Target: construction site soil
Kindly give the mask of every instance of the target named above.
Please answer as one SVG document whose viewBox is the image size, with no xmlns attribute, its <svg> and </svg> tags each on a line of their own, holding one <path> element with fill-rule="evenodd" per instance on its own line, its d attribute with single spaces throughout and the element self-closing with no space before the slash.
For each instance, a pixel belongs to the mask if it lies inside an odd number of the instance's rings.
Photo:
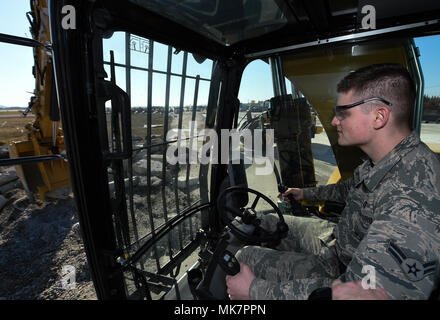
<svg viewBox="0 0 440 320">
<path fill-rule="evenodd" d="M 0 300 L 43 299 L 84 300 L 97 298 L 89 270 L 73 195 L 69 187 L 48 192 L 44 202 L 28 195 L 17 175 L 14 167 L 0 167 L 0 280 Z M 162 154 L 153 154 L 151 162 L 152 182 L 149 194 L 155 223 L 159 225 L 164 223 L 162 200 L 166 199 L 168 208 L 176 208 L 176 200 L 181 208 L 188 206 L 193 199 L 199 198 L 197 189 L 199 167 L 195 166 L 188 173 L 184 165 L 180 170 L 185 176 L 171 177 L 169 172 L 174 172 L 174 166 L 167 165 L 167 182 L 161 182 L 162 166 L 157 159 L 162 158 Z M 146 177 L 145 149 L 134 154 L 133 174 L 133 212 L 137 221 L 136 234 L 129 235 L 134 239 L 145 238 L 151 231 L 151 225 L 147 214 Z M 159 243 L 155 248 L 160 251 L 159 258 L 164 259 L 166 250 Z M 185 223 L 182 235 L 183 241 L 187 240 L 188 223 Z M 154 264 L 151 257 L 144 261 L 147 265 Z M 198 227 L 193 220 L 189 225 L 189 229 Z M 178 190 L 174 189 L 171 180 L 177 183 Z M 114 187 L 113 180 L 108 184 L 111 191 Z M 153 152 L 162 152 L 161 148 L 154 148 Z M 4 157 L 8 156 L 7 150 L 2 151 Z M 191 175 L 186 178 L 186 173 Z M 173 247 L 178 245 L 173 242 Z M 183 188 L 187 193 L 182 192 Z M 159 187 L 164 184 L 164 188 Z"/>
<path fill-rule="evenodd" d="M 57 299 L 68 300 L 96 299 L 96 293 L 90 275 L 81 235 L 73 197 L 69 190 L 64 190 L 65 194 L 54 198 L 48 198 L 46 202 L 37 201 L 31 202 L 28 197 L 19 179 L 16 179 L 14 168 L 0 168 L 0 177 L 2 181 L 13 180 L 1 186 L 2 207 L 0 211 L 0 300 L 53 300 Z"/>
<path fill-rule="evenodd" d="M 0 300 L 29 300 L 42 299 L 79 300 L 98 299 L 91 278 L 85 253 L 73 195 L 70 188 L 49 192 L 45 201 L 31 200 L 25 190 L 13 167 L 0 167 Z M 145 198 L 146 178 L 146 149 L 134 153 L 134 169 L 135 179 L 134 210 L 139 219 L 139 230 L 140 236 L 147 234 L 150 230 L 143 214 L 147 207 Z M 162 147 L 152 147 L 152 186 L 159 190 L 158 186 L 164 184 L 167 201 L 170 207 L 175 207 L 177 199 L 182 208 L 189 204 L 184 201 L 188 197 L 180 190 L 173 192 L 170 184 L 161 180 L 162 165 L 157 162 L 162 160 Z M 178 180 L 179 188 L 188 188 L 188 181 L 193 190 L 197 185 L 194 175 L 198 175 L 198 168 L 192 168 L 190 180 Z M 9 158 L 9 153 L 6 142 L 10 139 L 4 139 L 0 143 L 0 158 Z M 144 128 L 141 119 L 145 120 L 143 115 L 133 116 L 134 128 Z M 145 141 L 136 135 L 136 130 L 132 139 L 137 142 L 136 147 L 144 147 Z M 163 144 L 163 139 L 153 134 L 151 145 Z M 177 127 L 177 118 L 172 114 L 170 127 Z M 154 206 L 161 201 L 153 201 L 152 211 L 157 213 L 163 210 Z M 158 223 L 163 223 L 164 216 L 154 216 Z M 152 193 L 152 197 L 162 199 L 161 193 Z M 189 120 L 190 114 L 188 111 L 185 115 L 186 124 Z M 200 128 L 204 123 L 198 114 Z M 182 167 L 181 172 L 186 173 L 186 168 Z M 173 168 L 167 166 L 167 173 Z"/>
</svg>

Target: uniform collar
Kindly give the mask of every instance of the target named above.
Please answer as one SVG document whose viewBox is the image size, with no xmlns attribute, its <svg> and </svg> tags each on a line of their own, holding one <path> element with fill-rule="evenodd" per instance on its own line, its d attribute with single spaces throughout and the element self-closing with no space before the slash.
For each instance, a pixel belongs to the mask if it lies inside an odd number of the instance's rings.
<svg viewBox="0 0 440 320">
<path fill-rule="evenodd" d="M 388 154 L 377 163 L 373 167 L 370 159 L 366 160 L 359 168 L 358 173 L 355 177 L 355 184 L 359 185 L 362 181 L 369 191 L 373 191 L 382 180 L 387 173 L 410 151 L 416 146 L 420 143 L 420 139 L 418 135 L 414 132 L 410 134 L 391 150 Z"/>
</svg>

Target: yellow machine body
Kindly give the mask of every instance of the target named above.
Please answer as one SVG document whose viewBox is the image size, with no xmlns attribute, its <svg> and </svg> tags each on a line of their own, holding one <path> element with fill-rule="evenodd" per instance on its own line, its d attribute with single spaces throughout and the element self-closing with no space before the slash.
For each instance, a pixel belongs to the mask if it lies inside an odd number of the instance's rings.
<svg viewBox="0 0 440 320">
<path fill-rule="evenodd" d="M 44 46 L 34 47 L 34 61 L 35 91 L 29 103 L 29 108 L 35 115 L 35 121 L 25 127 L 28 139 L 24 141 L 16 141 L 9 144 L 10 158 L 17 158 L 29 156 L 39 156 L 60 153 L 65 150 L 63 134 L 59 117 L 53 121 L 53 108 L 58 108 L 55 89 L 51 51 Z M 70 185 L 70 175 L 67 161 L 60 159 L 44 162 L 16 165 L 16 171 L 28 194 L 33 195 L 36 191 L 40 199 L 45 199 L 46 192 Z M 50 43 L 50 33 L 47 0 L 31 1 L 33 20 L 31 30 L 34 39 L 44 44 Z"/>
</svg>

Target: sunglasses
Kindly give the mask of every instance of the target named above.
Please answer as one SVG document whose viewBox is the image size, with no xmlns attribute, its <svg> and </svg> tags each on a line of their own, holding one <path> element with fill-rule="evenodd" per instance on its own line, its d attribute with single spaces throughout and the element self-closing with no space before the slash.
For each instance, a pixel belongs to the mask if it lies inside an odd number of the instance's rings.
<svg viewBox="0 0 440 320">
<path fill-rule="evenodd" d="M 334 106 L 334 113 L 336 118 L 341 121 L 342 120 L 346 118 L 345 110 L 349 109 L 362 104 L 372 101 L 379 101 L 383 103 L 387 106 L 391 106 L 393 104 L 388 101 L 382 98 L 376 97 L 372 97 L 374 98 L 370 98 L 359 101 L 352 104 L 346 105 L 338 105 Z"/>
</svg>

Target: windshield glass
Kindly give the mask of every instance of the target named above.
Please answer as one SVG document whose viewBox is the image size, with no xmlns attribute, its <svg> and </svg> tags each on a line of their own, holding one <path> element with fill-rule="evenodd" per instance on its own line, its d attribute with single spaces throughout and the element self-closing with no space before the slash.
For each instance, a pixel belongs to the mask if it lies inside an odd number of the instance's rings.
<svg viewBox="0 0 440 320">
<path fill-rule="evenodd" d="M 274 0 L 269 0 L 178 0 L 158 0 L 154 1 L 138 0 L 130 0 L 130 1 L 191 29 L 220 43 L 226 45 L 230 45 L 240 41 L 256 37 L 279 29 L 287 23 L 287 19 Z"/>
</svg>

